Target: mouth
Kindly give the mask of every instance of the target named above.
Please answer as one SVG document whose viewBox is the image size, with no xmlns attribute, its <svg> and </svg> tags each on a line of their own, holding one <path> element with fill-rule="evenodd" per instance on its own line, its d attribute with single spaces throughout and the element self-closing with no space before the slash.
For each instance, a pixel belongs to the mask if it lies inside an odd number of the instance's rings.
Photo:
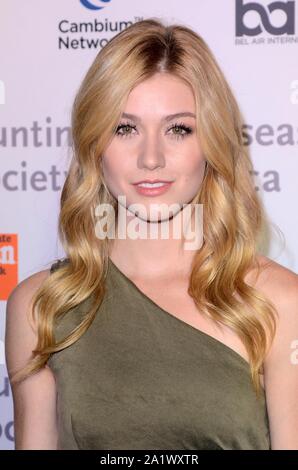
<svg viewBox="0 0 298 470">
<path fill-rule="evenodd" d="M 134 183 L 133 185 L 138 193 L 139 194 L 147 196 L 157 196 L 165 193 L 171 186 L 173 182 L 174 181 L 151 180 L 152 181 L 148 180 L 144 181 L 141 181 L 137 183 Z"/>
</svg>

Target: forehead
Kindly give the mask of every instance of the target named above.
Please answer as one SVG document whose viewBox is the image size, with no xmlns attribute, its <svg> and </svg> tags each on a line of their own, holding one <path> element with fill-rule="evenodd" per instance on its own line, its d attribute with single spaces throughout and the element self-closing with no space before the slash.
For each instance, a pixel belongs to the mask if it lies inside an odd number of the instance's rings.
<svg viewBox="0 0 298 470">
<path fill-rule="evenodd" d="M 158 73 L 138 84 L 133 88 L 128 96 L 124 111 L 133 114 L 158 114 L 162 115 L 186 111 L 194 113 L 195 111 L 195 101 L 192 89 L 188 84 L 178 77 L 167 73 Z"/>
</svg>

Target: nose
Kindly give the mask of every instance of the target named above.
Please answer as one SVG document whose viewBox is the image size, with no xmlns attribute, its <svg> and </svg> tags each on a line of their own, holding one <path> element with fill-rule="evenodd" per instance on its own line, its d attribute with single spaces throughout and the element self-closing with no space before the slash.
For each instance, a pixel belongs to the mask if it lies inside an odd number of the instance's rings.
<svg viewBox="0 0 298 470">
<path fill-rule="evenodd" d="M 165 166 L 165 157 L 162 144 L 156 131 L 146 135 L 142 144 L 140 151 L 138 160 L 138 164 L 139 168 L 146 168 L 152 170 L 157 169 L 155 168 L 161 167 L 161 168 Z"/>
</svg>

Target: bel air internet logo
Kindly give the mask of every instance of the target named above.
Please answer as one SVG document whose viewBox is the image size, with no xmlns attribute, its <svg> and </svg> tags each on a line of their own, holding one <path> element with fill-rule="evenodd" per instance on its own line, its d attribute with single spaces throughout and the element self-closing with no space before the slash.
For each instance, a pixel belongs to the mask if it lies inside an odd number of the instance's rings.
<svg viewBox="0 0 298 470">
<path fill-rule="evenodd" d="M 80 3 L 87 8 L 91 10 L 99 10 L 105 7 L 104 3 L 105 4 L 108 3 L 112 0 L 93 0 L 93 2 L 88 0 L 80 0 Z"/>
</svg>

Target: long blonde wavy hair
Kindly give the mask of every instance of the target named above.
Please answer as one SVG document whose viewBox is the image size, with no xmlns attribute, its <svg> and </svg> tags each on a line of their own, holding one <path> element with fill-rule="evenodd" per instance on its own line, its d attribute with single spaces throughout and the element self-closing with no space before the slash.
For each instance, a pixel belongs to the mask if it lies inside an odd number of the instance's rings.
<svg viewBox="0 0 298 470">
<path fill-rule="evenodd" d="M 117 214 L 116 200 L 112 198 L 105 184 L 101 168 L 101 156 L 113 136 L 129 93 L 134 86 L 157 72 L 172 73 L 189 84 L 195 96 L 198 136 L 207 164 L 203 181 L 193 202 L 203 204 L 204 243 L 195 254 L 189 284 L 189 293 L 202 313 L 233 329 L 243 342 L 248 353 L 252 380 L 256 393 L 260 391 L 260 370 L 276 330 L 275 307 L 255 289 L 244 281 L 244 276 L 252 266 L 260 266 L 257 261 L 257 242 L 265 221 L 264 210 L 254 188 L 252 163 L 242 140 L 243 119 L 230 87 L 207 44 L 196 32 L 183 25 L 166 25 L 160 19 L 153 17 L 136 23 L 114 36 L 106 46 L 100 50 L 86 74 L 75 96 L 71 118 L 72 142 L 72 159 L 62 191 L 59 218 L 59 236 L 69 262 L 64 264 L 44 281 L 33 297 L 32 315 L 38 334 L 37 344 L 28 363 L 12 377 L 11 383 L 21 380 L 42 368 L 52 354 L 69 346 L 79 339 L 91 324 L 105 294 L 105 278 L 107 273 L 109 239 L 99 239 L 95 232 L 95 208 L 100 204 L 112 204 Z M 88 298 L 92 300 L 90 308 L 80 324 L 64 339 L 55 344 L 53 327 L 59 317 Z"/>
</svg>

